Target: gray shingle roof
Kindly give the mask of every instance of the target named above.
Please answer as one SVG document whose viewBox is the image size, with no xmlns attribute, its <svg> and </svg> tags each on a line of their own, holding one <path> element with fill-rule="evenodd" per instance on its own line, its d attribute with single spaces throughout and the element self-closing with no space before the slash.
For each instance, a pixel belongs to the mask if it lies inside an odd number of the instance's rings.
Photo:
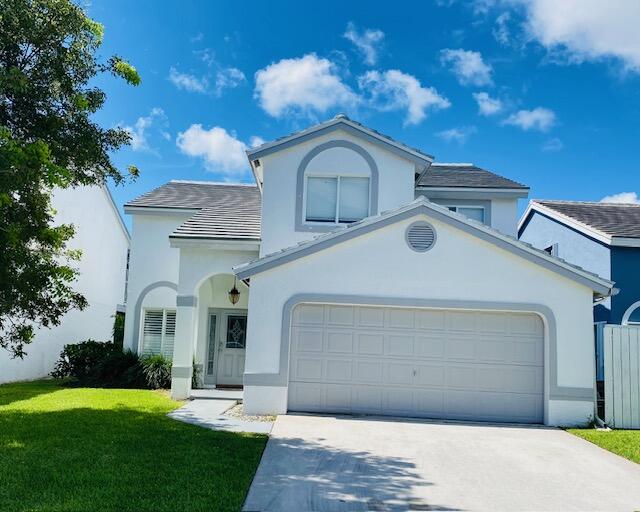
<svg viewBox="0 0 640 512">
<path fill-rule="evenodd" d="M 259 197 L 260 195 L 255 185 L 245 184 L 231 184 L 200 181 L 191 181 L 173 180 L 123 205 L 127 207 L 181 208 L 186 209 L 199 209 L 211 206 L 212 202 L 219 202 L 221 198 L 225 197 L 230 194 L 235 196 L 240 195 L 249 198 Z"/>
<path fill-rule="evenodd" d="M 640 205 L 631 204 L 562 201 L 537 200 L 534 202 L 553 210 L 610 236 L 634 238 L 640 238 Z"/>
<path fill-rule="evenodd" d="M 171 181 L 126 204 L 125 207 L 142 207 L 176 209 L 199 210 L 172 233 L 171 238 L 197 238 L 259 240 L 261 232 L 261 194 L 255 185 L 233 184 L 225 184 L 205 182 Z"/>
<path fill-rule="evenodd" d="M 433 163 L 426 172 L 422 175 L 417 184 L 420 187 L 449 187 L 472 188 L 496 188 L 519 189 L 528 189 L 527 186 L 480 168 L 472 164 L 461 164 Z"/>
</svg>

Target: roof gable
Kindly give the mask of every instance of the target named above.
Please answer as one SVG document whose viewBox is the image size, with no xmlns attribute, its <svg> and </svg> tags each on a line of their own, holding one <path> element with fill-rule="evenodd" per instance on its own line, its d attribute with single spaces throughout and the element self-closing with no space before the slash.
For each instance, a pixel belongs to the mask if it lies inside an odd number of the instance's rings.
<svg viewBox="0 0 640 512">
<path fill-rule="evenodd" d="M 348 226 L 266 256 L 234 268 L 236 275 L 240 278 L 245 279 L 251 276 L 323 250 L 357 237 L 396 223 L 402 220 L 422 214 L 453 226 L 534 263 L 589 287 L 596 293 L 602 295 L 609 295 L 613 287 L 613 283 L 583 269 L 503 234 L 485 225 L 467 218 L 421 197 L 408 205 L 373 217 L 369 217 Z"/>
<path fill-rule="evenodd" d="M 532 215 L 536 212 L 549 217 L 556 221 L 585 235 L 609 245 L 634 246 L 640 246 L 640 205 L 628 204 L 565 201 L 533 200 L 529 205 L 519 224 L 518 232 L 522 233 Z"/>
<path fill-rule="evenodd" d="M 338 130 L 343 130 L 353 135 L 364 139 L 408 160 L 412 161 L 418 165 L 427 166 L 432 162 L 433 156 L 399 142 L 388 136 L 382 134 L 357 122 L 350 119 L 345 114 L 339 114 L 333 119 L 313 126 L 306 129 L 247 150 L 247 155 L 251 162 L 255 160 L 273 153 L 329 133 Z"/>
</svg>

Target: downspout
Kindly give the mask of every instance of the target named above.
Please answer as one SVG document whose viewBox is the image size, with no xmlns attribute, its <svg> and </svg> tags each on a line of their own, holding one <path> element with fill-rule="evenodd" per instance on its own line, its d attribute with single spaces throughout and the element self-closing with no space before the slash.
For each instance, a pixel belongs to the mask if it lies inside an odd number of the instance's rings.
<svg viewBox="0 0 640 512">
<path fill-rule="evenodd" d="M 594 403 L 594 420 L 599 428 L 610 429 L 606 422 L 599 417 L 598 410 L 597 380 L 597 359 L 598 358 L 594 357 L 593 362 L 593 381 Z M 593 301 L 593 306 L 595 306 L 609 297 L 615 295 L 620 291 L 616 288 L 612 288 L 610 295 L 606 296 L 600 296 Z M 594 339 L 594 356 L 595 354 L 597 340 Z"/>
</svg>

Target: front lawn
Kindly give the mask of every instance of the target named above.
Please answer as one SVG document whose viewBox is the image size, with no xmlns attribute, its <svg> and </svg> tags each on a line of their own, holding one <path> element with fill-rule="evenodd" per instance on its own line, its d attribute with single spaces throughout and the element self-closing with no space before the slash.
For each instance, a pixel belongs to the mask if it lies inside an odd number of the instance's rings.
<svg viewBox="0 0 640 512">
<path fill-rule="evenodd" d="M 621 430 L 603 431 L 592 429 L 569 429 L 568 431 L 573 434 L 593 443 L 607 450 L 640 464 L 640 431 L 636 430 Z"/>
<path fill-rule="evenodd" d="M 217 432 L 171 420 L 165 414 L 181 404 L 169 398 L 165 392 L 141 390 L 66 388 L 52 380 L 0 385 L 0 511 L 174 511 L 178 510 L 201 511 L 240 510 L 266 443 L 267 436 Z"/>
</svg>

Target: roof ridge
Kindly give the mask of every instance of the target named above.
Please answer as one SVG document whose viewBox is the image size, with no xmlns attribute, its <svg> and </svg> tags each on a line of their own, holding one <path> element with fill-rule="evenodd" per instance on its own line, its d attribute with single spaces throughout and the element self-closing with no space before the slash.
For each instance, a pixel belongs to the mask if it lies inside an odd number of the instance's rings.
<svg viewBox="0 0 640 512">
<path fill-rule="evenodd" d="M 458 162 L 433 162 L 430 167 L 436 166 L 467 167 L 475 167 L 477 166 L 473 163 L 467 162 L 468 163 Z"/>
<path fill-rule="evenodd" d="M 544 203 L 556 203 L 563 204 L 590 205 L 607 206 L 640 207 L 640 204 L 636 203 L 620 203 L 614 202 L 592 201 L 563 200 L 551 199 L 532 199 L 531 201 L 541 204 Z"/>
<path fill-rule="evenodd" d="M 190 184 L 212 185 L 229 186 L 237 186 L 254 187 L 258 186 L 254 183 L 241 183 L 225 182 L 207 181 L 189 180 L 173 179 L 169 181 L 169 183 Z"/>
</svg>

